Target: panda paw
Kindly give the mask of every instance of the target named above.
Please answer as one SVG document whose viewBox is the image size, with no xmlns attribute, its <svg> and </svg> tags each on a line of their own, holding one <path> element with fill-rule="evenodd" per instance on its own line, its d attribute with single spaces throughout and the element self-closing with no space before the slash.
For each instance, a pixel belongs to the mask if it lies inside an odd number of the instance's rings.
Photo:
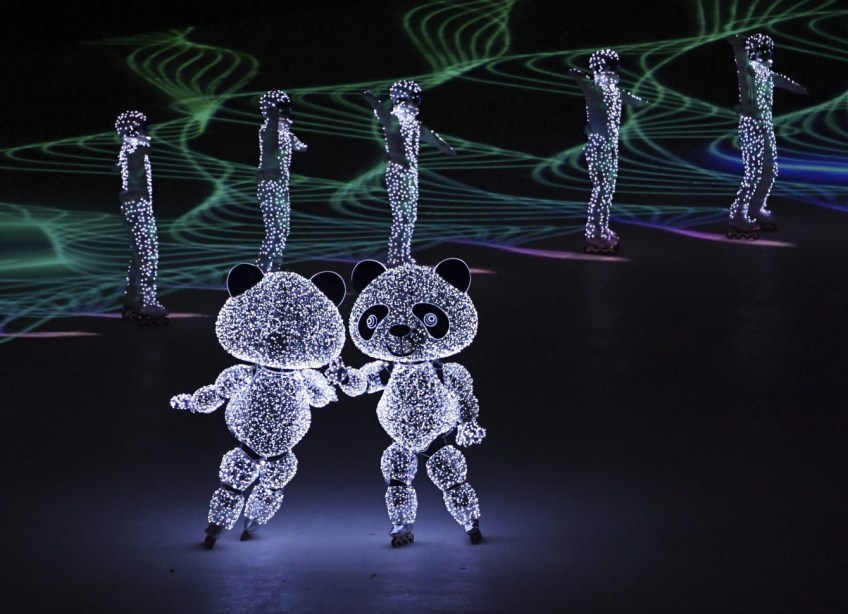
<svg viewBox="0 0 848 614">
<path fill-rule="evenodd" d="M 332 360 L 327 366 L 324 372 L 325 377 L 330 384 L 334 386 L 339 386 L 348 383 L 349 378 L 348 369 L 344 364 L 340 356 Z"/>
<path fill-rule="evenodd" d="M 457 428 L 456 441 L 460 446 L 465 447 L 476 444 L 480 444 L 486 435 L 486 430 L 475 421 L 477 420 L 472 420 L 468 422 L 459 424 Z"/>
<path fill-rule="evenodd" d="M 171 398 L 170 403 L 171 407 L 178 410 L 188 410 L 194 413 L 192 402 L 192 394 L 179 394 Z"/>
</svg>

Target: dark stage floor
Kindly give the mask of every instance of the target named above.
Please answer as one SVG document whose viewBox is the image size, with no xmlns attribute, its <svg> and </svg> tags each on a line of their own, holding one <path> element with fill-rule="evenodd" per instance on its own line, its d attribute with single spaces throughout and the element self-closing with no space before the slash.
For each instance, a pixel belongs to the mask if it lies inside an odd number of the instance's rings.
<svg viewBox="0 0 848 614">
<path fill-rule="evenodd" d="M 831 1 L 756 2 L 679 2 L 680 7 L 601 0 L 583 6 L 542 0 L 494 0 L 338 3 L 317 1 L 300 5 L 248 1 L 222 10 L 144 9 L 129 20 L 122 4 L 93 2 L 84 11 L 65 4 L 49 17 L 23 6 L 3 46 L 4 96 L 0 117 L 0 371 L 3 383 L 4 483 L 0 596 L 9 612 L 438 612 L 839 613 L 848 611 L 846 354 L 848 312 L 845 75 L 848 8 Z M 470 480 L 481 497 L 483 544 L 471 546 L 421 467 L 416 482 L 421 503 L 413 546 L 390 548 L 379 459 L 389 440 L 375 419 L 376 394 L 314 410 L 312 428 L 295 450 L 300 463 L 279 514 L 246 544 L 232 530 L 209 552 L 200 546 L 221 456 L 235 445 L 222 414 L 194 415 L 169 409 L 171 395 L 197 390 L 235 362 L 214 338 L 214 319 L 226 296 L 221 285 L 229 266 L 254 258 L 263 232 L 255 197 L 257 100 L 266 89 L 285 88 L 293 97 L 294 128 L 310 149 L 292 161 L 292 232 L 285 257 L 292 270 L 307 275 L 328 267 L 347 277 L 359 258 L 384 257 L 389 215 L 385 200 L 381 138 L 361 91 L 384 92 L 398 78 L 417 78 L 426 92 L 420 118 L 458 150 L 450 159 L 421 146 L 421 201 L 413 251 L 424 265 L 460 256 L 476 270 L 470 291 L 480 316 L 479 336 L 456 357 L 472 374 L 488 438 L 466 451 Z M 781 171 L 770 202 L 781 228 L 753 243 L 725 239 L 726 213 L 742 173 L 735 128 L 736 81 L 727 34 L 767 30 L 778 41 L 775 68 L 808 86 L 809 98 L 775 93 Z M 160 226 L 162 299 L 174 313 L 169 327 L 141 330 L 116 312 L 129 249 L 117 206 L 115 116 L 129 107 L 146 110 L 153 126 L 154 206 Z M 622 86 L 651 99 L 651 108 L 625 112 L 613 226 L 623 238 L 620 258 L 585 257 L 581 238 L 589 187 L 583 156 L 584 98 L 564 73 L 607 45 L 623 54 Z M 354 367 L 366 360 L 349 341 L 343 358 Z"/>
<path fill-rule="evenodd" d="M 422 501 L 414 546 L 396 551 L 389 547 L 378 458 L 388 441 L 374 418 L 375 397 L 348 399 L 314 413 L 313 428 L 296 450 L 301 464 L 280 513 L 252 542 L 240 543 L 234 530 L 210 552 L 200 547 L 208 497 L 215 487 L 219 456 L 233 445 L 220 412 L 205 417 L 169 410 L 169 396 L 208 383 L 233 360 L 216 344 L 211 318 L 176 319 L 167 329 L 142 329 L 118 319 L 61 319 L 48 328 L 97 332 L 99 336 L 21 340 L 2 346 L 6 376 L 6 488 L 3 580 L 5 598 L 30 611 L 396 611 L 402 609 L 441 611 L 718 612 L 835 612 L 844 611 L 846 426 L 842 366 L 848 286 L 838 245 L 845 221 L 838 213 L 778 201 L 785 227 L 776 235 L 788 248 L 702 241 L 654 230 L 623 226 L 625 262 L 557 260 L 454 245 L 420 254 L 425 263 L 453 254 L 494 273 L 477 275 L 471 289 L 482 319 L 478 340 L 458 357 L 474 376 L 488 438 L 468 452 L 470 477 L 481 498 L 486 542 L 471 547 L 422 473 L 417 482 Z M 176 311 L 213 314 L 224 299 L 223 292 L 185 291 L 172 297 Z M 359 365 L 357 352 L 348 349 L 347 362 Z M 555 250 L 563 241 L 535 246 Z"/>
</svg>

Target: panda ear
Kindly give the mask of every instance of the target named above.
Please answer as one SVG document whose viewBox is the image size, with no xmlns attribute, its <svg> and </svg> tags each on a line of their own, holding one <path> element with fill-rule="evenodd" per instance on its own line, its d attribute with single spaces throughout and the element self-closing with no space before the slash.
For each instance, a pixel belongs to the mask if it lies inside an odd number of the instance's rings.
<svg viewBox="0 0 848 614">
<path fill-rule="evenodd" d="M 471 275 L 469 267 L 463 260 L 456 258 L 450 258 L 442 261 L 435 267 L 435 272 L 453 286 L 462 292 L 467 292 L 471 282 Z"/>
<path fill-rule="evenodd" d="M 374 260 L 365 260 L 358 263 L 354 268 L 351 275 L 352 282 L 357 291 L 361 291 L 372 281 L 387 270 L 383 264 Z"/>
<path fill-rule="evenodd" d="M 242 263 L 233 267 L 228 274 L 226 283 L 228 291 L 231 297 L 240 295 L 259 283 L 262 279 L 264 274 L 260 268 L 252 264 Z"/>
<path fill-rule="evenodd" d="M 322 271 L 314 275 L 310 278 L 317 288 L 327 296 L 337 306 L 341 304 L 346 294 L 346 287 L 343 278 L 337 273 L 330 271 Z"/>
</svg>

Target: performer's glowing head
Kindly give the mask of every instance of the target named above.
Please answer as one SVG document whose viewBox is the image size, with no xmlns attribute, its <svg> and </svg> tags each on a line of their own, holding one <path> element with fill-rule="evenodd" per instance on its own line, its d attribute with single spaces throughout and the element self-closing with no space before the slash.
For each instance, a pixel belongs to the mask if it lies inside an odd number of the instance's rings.
<svg viewBox="0 0 848 614">
<path fill-rule="evenodd" d="M 273 90 L 266 93 L 261 97 L 259 103 L 260 111 L 264 117 L 276 112 L 279 116 L 288 117 L 291 111 L 291 99 L 283 90 Z"/>
<path fill-rule="evenodd" d="M 391 86 L 389 91 L 391 100 L 396 109 L 403 108 L 416 115 L 422 100 L 422 91 L 419 85 L 412 81 L 402 80 L 396 82 Z"/>
<path fill-rule="evenodd" d="M 119 135 L 123 138 L 146 136 L 147 130 L 147 118 L 142 112 L 133 110 L 128 110 L 119 115 L 115 123 L 115 128 Z"/>
<path fill-rule="evenodd" d="M 746 52 L 750 60 L 754 61 L 758 61 L 768 65 L 773 64 L 774 50 L 774 42 L 768 35 L 760 33 L 756 33 L 746 38 L 745 45 Z"/>
<path fill-rule="evenodd" d="M 595 52 L 590 56 L 589 63 L 589 67 L 594 73 L 605 72 L 618 72 L 620 67 L 620 59 L 618 54 L 614 51 L 610 49 L 603 49 Z"/>
<path fill-rule="evenodd" d="M 603 49 L 595 52 L 590 56 L 589 63 L 589 68 L 593 71 L 596 81 L 604 80 L 609 81 L 618 82 L 618 74 L 620 67 L 620 59 L 618 54 L 614 51 L 610 49 Z"/>
</svg>

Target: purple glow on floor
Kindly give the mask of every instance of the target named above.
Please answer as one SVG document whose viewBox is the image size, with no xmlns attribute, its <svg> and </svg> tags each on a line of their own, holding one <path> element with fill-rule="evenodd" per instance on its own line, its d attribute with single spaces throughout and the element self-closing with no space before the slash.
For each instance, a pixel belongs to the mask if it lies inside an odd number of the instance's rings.
<svg viewBox="0 0 848 614">
<path fill-rule="evenodd" d="M 63 338 L 74 337 L 97 336 L 101 335 L 98 333 L 83 331 L 50 331 L 48 332 L 34 332 L 12 333 L 4 333 L 0 332 L 0 337 L 7 338 Z"/>
<path fill-rule="evenodd" d="M 87 312 L 88 313 L 77 314 L 84 317 L 104 318 L 109 319 L 127 319 L 129 318 L 124 318 L 120 312 L 112 312 L 108 313 L 96 312 Z M 168 314 L 169 319 L 205 318 L 213 317 L 209 314 L 186 312 L 177 312 Z"/>
<path fill-rule="evenodd" d="M 744 245 L 766 247 L 778 247 L 783 248 L 796 246 L 792 243 L 765 239 L 763 239 L 761 234 L 759 239 L 754 240 L 736 239 L 731 239 L 723 234 L 702 232 L 677 228 L 654 225 L 645 225 L 645 226 L 668 232 L 685 236 L 691 238 L 710 241 L 730 243 L 737 245 Z"/>
<path fill-rule="evenodd" d="M 585 260 L 603 262 L 628 262 L 628 259 L 618 256 L 608 256 L 566 251 L 526 248 L 517 246 L 486 244 L 490 247 L 511 253 L 530 256 L 562 260 Z"/>
</svg>

